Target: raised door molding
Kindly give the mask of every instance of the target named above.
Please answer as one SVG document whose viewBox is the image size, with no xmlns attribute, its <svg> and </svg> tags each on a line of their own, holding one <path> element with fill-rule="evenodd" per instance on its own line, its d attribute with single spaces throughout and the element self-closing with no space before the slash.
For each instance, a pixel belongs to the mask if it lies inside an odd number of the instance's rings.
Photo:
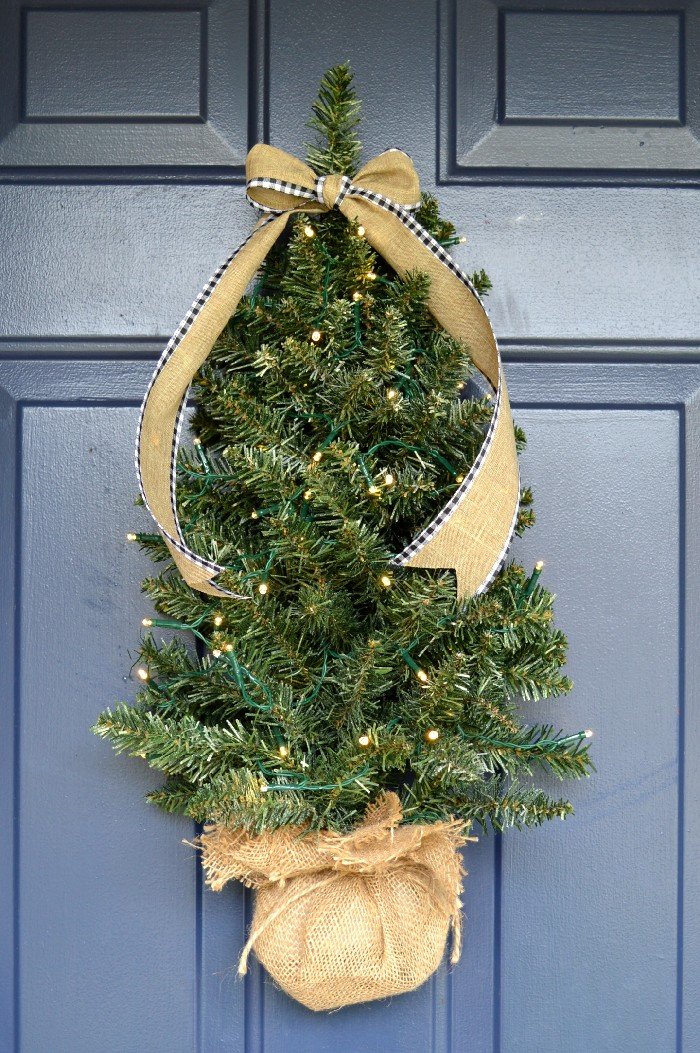
<svg viewBox="0 0 700 1053">
<path fill-rule="evenodd" d="M 57 0 L 5 0 L 0 8 L 0 178 L 120 181 L 133 178 L 170 179 L 212 178 L 243 179 L 246 151 L 265 131 L 267 64 L 265 38 L 265 0 L 149 0 L 121 5 L 105 0 L 81 0 L 75 3 Z"/>
<path fill-rule="evenodd" d="M 697 75 L 700 46 L 700 6 L 693 0 L 583 0 L 575 5 L 526 0 L 441 0 L 439 144 L 439 180 L 446 183 L 560 182 L 577 184 L 610 183 L 653 185 L 697 182 L 700 170 L 700 82 Z"/>
<path fill-rule="evenodd" d="M 368 1047 L 387 1025 L 408 1052 L 451 1053 L 453 1036 L 469 1036 L 469 1048 L 480 1053 L 520 1040 L 535 1049 L 542 1020 L 534 986 L 556 968 L 560 983 L 576 983 L 575 1011 L 584 1014 L 592 1048 L 603 1048 L 609 1025 L 632 1037 L 640 1018 L 655 1049 L 683 1048 L 681 1036 L 697 1034 L 698 928 L 700 829 L 691 802 L 698 798 L 700 723 L 697 647 L 700 483 L 697 470 L 700 364 L 528 362 L 511 362 L 508 373 L 516 419 L 525 424 L 533 446 L 524 474 L 536 485 L 540 523 L 518 546 L 526 563 L 545 555 L 549 581 L 560 594 L 559 618 L 571 638 L 575 696 L 556 702 L 556 721 L 569 728 L 584 719 L 596 729 L 597 779 L 565 788 L 579 805 L 577 818 L 533 833 L 483 839 L 467 853 L 465 953 L 457 968 L 441 972 L 413 998 L 346 1009 L 341 1040 L 351 1032 L 355 1049 Z M 17 1008 L 27 1048 L 45 1048 L 49 1032 L 60 1049 L 118 1049 L 126 1003 L 149 1050 L 177 1015 L 184 1048 L 213 1049 L 237 1036 L 245 1053 L 285 1053 L 291 1029 L 312 1027 L 319 1048 L 333 1047 L 339 1014 L 313 1016 L 278 992 L 256 965 L 244 984 L 235 979 L 235 964 L 250 914 L 250 898 L 234 887 L 218 897 L 204 889 L 197 857 L 179 841 L 192 836 L 191 823 L 146 807 L 139 796 L 161 780 L 134 761 L 116 757 L 87 730 L 98 711 L 129 690 L 124 683 L 144 606 L 138 583 L 151 564 L 122 535 L 147 513 L 131 507 L 133 430 L 150 363 L 68 359 L 0 361 L 0 543 L 9 572 L 0 582 L 0 803 L 17 834 L 0 861 L 0 926 L 8 942 L 22 934 L 22 954 L 8 957 L 7 985 L 0 985 L 0 1015 L 9 1027 Z M 104 942 L 132 948 L 133 970 L 110 974 L 116 951 L 96 960 L 90 942 L 73 947 L 86 996 L 63 1014 L 60 999 L 74 981 L 57 959 L 74 937 L 78 915 Z M 558 1016 L 546 1048 L 564 1048 L 572 1014 Z M 58 998 L 45 999 L 38 962 L 60 981 Z M 617 992 L 614 1018 L 594 1012 L 613 984 Z M 642 915 L 620 906 L 631 888 Z M 586 947 L 597 967 L 576 972 Z M 104 910 L 105 894 L 118 909 L 118 925 Z M 64 836 L 67 801 L 76 838 Z M 167 987 L 153 961 L 169 961 Z M 49 770 L 42 734 L 52 735 Z M 563 961 L 550 955 L 552 946 L 568 949 Z M 542 890 L 556 888 L 555 907 Z M 45 947 L 58 956 L 48 966 Z"/>
</svg>

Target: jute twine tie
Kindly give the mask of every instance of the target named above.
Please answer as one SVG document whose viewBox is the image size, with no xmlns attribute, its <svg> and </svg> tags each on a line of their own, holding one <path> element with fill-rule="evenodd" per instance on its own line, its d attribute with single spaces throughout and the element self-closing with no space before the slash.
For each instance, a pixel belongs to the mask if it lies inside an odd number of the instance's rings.
<svg viewBox="0 0 700 1053">
<path fill-rule="evenodd" d="M 462 938 L 460 894 L 464 872 L 458 850 L 468 841 L 463 823 L 403 824 L 399 798 L 388 792 L 369 810 L 363 823 L 346 835 L 327 831 L 313 833 L 289 826 L 258 836 L 216 824 L 207 825 L 199 841 L 208 885 L 217 891 L 235 879 L 256 890 L 256 905 L 250 933 L 239 962 L 238 973 L 246 974 L 252 949 L 273 978 L 294 998 L 316 1011 L 405 992 L 422 984 L 438 967 L 451 932 L 451 962 L 459 961 Z"/>
</svg>

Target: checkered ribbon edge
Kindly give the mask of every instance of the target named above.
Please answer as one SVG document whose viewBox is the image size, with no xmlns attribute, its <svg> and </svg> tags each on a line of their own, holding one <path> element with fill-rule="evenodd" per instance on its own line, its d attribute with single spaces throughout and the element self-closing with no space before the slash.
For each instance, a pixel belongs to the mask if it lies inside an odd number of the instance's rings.
<svg viewBox="0 0 700 1053">
<path fill-rule="evenodd" d="M 141 409 L 136 440 L 136 469 L 141 495 L 185 578 L 196 587 L 214 594 L 240 599 L 250 598 L 226 589 L 215 581 L 226 568 L 193 552 L 187 544 L 180 526 L 176 503 L 177 457 L 189 383 L 197 368 L 192 371 L 179 403 L 171 438 L 169 460 L 169 499 L 173 530 L 164 529 L 152 507 L 142 471 L 143 427 L 147 408 L 157 381 L 168 368 L 186 336 L 195 326 L 224 277 L 242 252 L 256 240 L 268 224 L 278 222 L 279 229 L 273 237 L 279 236 L 290 214 L 297 211 L 323 211 L 335 207 L 347 212 L 349 198 L 360 199 L 393 216 L 467 289 L 483 313 L 497 358 L 497 376 L 486 377 L 494 390 L 492 415 L 480 450 L 467 476 L 435 517 L 392 561 L 396 567 L 410 565 L 431 543 L 460 508 L 474 486 L 491 451 L 502 411 L 504 386 L 499 350 L 487 312 L 471 281 L 449 254 L 412 215 L 420 199 L 402 204 L 379 191 L 359 185 L 346 176 L 316 176 L 303 166 L 313 177 L 313 186 L 259 175 L 249 178 L 245 187 L 249 202 L 266 214 L 251 233 L 215 272 L 197 297 L 165 348 L 151 378 Z M 487 588 L 504 563 L 515 529 L 518 510 L 517 500 L 499 550 L 486 574 L 469 590 L 473 594 L 481 593 Z M 377 158 L 398 154 L 412 167 L 410 159 L 403 151 L 391 150 Z M 287 159 L 291 156 L 270 147 L 254 147 L 252 152 L 263 149 Z M 189 580 L 187 572 L 188 564 L 199 570 L 195 580 Z M 285 207 L 275 207 L 278 196 Z M 228 307 L 232 314 L 238 300 Z"/>
</svg>

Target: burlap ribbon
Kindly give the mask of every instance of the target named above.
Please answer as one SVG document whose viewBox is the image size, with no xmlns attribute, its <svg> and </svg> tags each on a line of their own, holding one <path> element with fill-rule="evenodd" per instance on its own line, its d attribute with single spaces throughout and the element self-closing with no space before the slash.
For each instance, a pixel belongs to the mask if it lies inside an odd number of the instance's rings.
<svg viewBox="0 0 700 1053">
<path fill-rule="evenodd" d="M 496 339 L 486 311 L 470 281 L 440 244 L 416 221 L 411 211 L 419 202 L 419 182 L 410 158 L 400 150 L 388 150 L 369 162 L 352 180 L 342 174 L 317 177 L 309 166 L 282 150 L 261 143 L 252 148 L 246 160 L 247 192 L 250 201 L 267 213 L 244 242 L 214 274 L 170 340 L 153 374 L 141 411 L 136 448 L 136 461 L 141 493 L 185 581 L 206 594 L 248 599 L 216 583 L 224 567 L 191 551 L 179 524 L 176 502 L 176 456 L 188 387 L 266 256 L 295 212 L 321 212 L 335 208 L 364 227 L 368 241 L 400 276 L 419 270 L 430 277 L 429 309 L 440 325 L 453 337 L 468 346 L 472 360 L 494 390 L 492 418 L 472 469 L 436 517 L 393 561 L 394 565 L 418 568 L 455 568 L 459 597 L 477 594 L 486 588 L 502 565 L 516 524 L 520 486 L 512 418 Z"/>
<path fill-rule="evenodd" d="M 461 894 L 463 871 L 458 850 L 468 839 L 462 822 L 403 825 L 400 801 L 394 793 L 388 793 L 369 809 L 364 822 L 346 835 L 327 831 L 309 833 L 297 827 L 285 827 L 260 836 L 214 824 L 207 825 L 199 841 L 208 883 L 217 892 L 233 879 L 257 890 L 255 915 L 239 964 L 239 973 L 244 975 L 252 948 L 273 977 L 290 995 L 313 1009 L 326 1009 L 410 990 L 428 978 L 441 961 L 448 933 L 452 929 L 451 962 L 458 961 L 461 949 Z"/>
</svg>

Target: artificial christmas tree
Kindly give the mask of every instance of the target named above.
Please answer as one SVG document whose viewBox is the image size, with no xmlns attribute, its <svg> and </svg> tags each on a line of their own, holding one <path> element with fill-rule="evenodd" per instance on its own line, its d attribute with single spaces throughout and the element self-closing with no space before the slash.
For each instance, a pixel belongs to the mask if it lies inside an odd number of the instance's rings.
<svg viewBox="0 0 700 1053">
<path fill-rule="evenodd" d="M 471 289 L 484 295 L 490 286 L 483 271 L 464 279 L 445 251 L 459 240 L 428 194 L 415 210 L 381 193 L 383 162 L 399 195 L 410 162 L 404 155 L 378 158 L 357 175 L 359 111 L 347 66 L 325 75 L 311 123 L 319 136 L 308 152 L 309 168 L 266 146 L 251 151 L 249 193 L 271 216 L 213 278 L 160 360 L 144 410 L 138 450 L 143 493 L 163 533 L 134 535 L 163 568 L 143 585 L 158 614 L 143 625 L 180 631 L 169 643 L 150 633 L 142 639 L 138 674 L 144 682 L 135 703 L 102 713 L 94 729 L 120 750 L 142 757 L 168 777 L 151 801 L 207 824 L 200 844 L 213 888 L 234 877 L 261 889 L 251 942 L 283 987 L 315 1009 L 413 988 L 435 969 L 457 910 L 460 874 L 456 853 L 468 824 L 526 826 L 569 814 L 570 805 L 529 785 L 538 766 L 565 778 L 585 775 L 590 767 L 585 732 L 567 735 L 523 722 L 520 702 L 567 692 L 565 636 L 552 624 L 552 595 L 539 585 L 540 566 L 531 574 L 492 555 L 533 522 L 530 491 L 515 492 L 508 459 L 514 433 L 499 372 L 484 368 L 495 395 L 466 391 L 477 338 L 492 331 Z M 423 968 L 358 980 L 358 959 L 372 961 L 374 934 L 332 928 L 338 910 L 367 916 L 366 897 L 388 924 L 379 941 L 388 942 L 392 897 L 404 925 L 436 920 L 415 938 L 430 948 Z M 452 306 L 435 294 L 444 267 L 477 304 L 474 347 L 448 333 L 438 321 Z M 179 453 L 174 477 L 163 486 L 161 468 L 177 442 L 188 375 L 172 376 L 177 356 L 190 350 L 197 373 L 192 447 Z M 493 503 L 494 538 L 480 539 L 459 533 L 479 501 Z M 265 261 L 251 293 L 239 298 L 254 263 L 250 248 L 263 241 Z M 387 264 L 415 242 L 427 268 Z M 370 209 L 382 209 L 394 225 L 383 230 Z M 264 168 L 283 157 L 285 178 Z M 227 295 L 235 310 L 221 332 Z M 501 444 L 504 468 L 494 467 L 493 450 Z M 314 938 L 327 948 L 313 955 Z"/>
</svg>

